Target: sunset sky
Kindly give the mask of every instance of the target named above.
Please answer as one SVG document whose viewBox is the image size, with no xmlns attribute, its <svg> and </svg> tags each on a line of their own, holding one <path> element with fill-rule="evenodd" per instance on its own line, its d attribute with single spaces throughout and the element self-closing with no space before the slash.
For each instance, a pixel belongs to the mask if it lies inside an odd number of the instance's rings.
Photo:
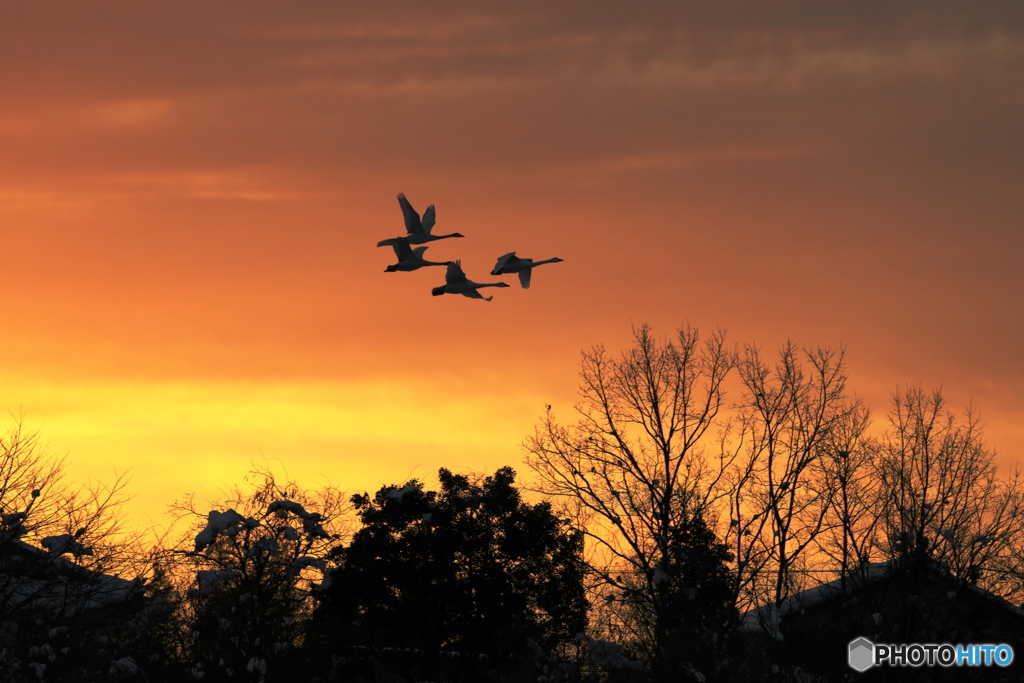
<svg viewBox="0 0 1024 683">
<path fill-rule="evenodd" d="M 1024 462 L 1024 4 L 1012 1 L 901 2 L 6 2 L 0 11 L 0 405 L 38 431 L 51 453 L 68 454 L 70 482 L 108 481 L 129 470 L 132 518 L 162 521 L 167 504 L 193 490 L 202 499 L 241 481 L 251 463 L 266 463 L 309 487 L 328 482 L 351 492 L 416 477 L 431 480 L 438 468 L 522 467 L 522 442 L 547 404 L 569 418 L 582 348 L 627 345 L 632 324 L 649 323 L 666 335 L 683 322 L 773 351 L 788 338 L 800 345 L 846 345 L 852 388 L 882 414 L 897 383 L 942 387 L 953 408 L 974 404 L 1006 466 Z M 509 280 L 490 303 L 429 293 L 444 280 L 443 268 L 384 274 L 395 254 L 374 244 L 404 232 L 396 193 L 438 209 L 436 233 L 463 232 L 425 254 L 436 261 L 459 258 L 471 280 Z M 488 275 L 499 254 L 565 261 L 539 268 L 528 291 L 512 278 Z"/>
</svg>

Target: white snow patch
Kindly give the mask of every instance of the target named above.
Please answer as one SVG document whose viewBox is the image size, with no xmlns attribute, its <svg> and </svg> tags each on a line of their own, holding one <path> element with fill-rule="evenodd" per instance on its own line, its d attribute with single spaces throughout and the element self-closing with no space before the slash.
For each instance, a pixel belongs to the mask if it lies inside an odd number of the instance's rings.
<svg viewBox="0 0 1024 683">
<path fill-rule="evenodd" d="M 214 591 L 221 581 L 232 579 L 241 575 L 237 570 L 230 569 L 224 570 L 199 570 L 196 574 L 199 593 L 200 597 L 205 597 Z"/>
<path fill-rule="evenodd" d="M 630 660 L 622 654 L 623 646 L 617 643 L 592 638 L 580 632 L 576 638 L 588 644 L 588 660 L 592 666 L 607 667 L 613 669 L 634 669 L 638 670 L 643 668 L 643 662 Z"/>
<path fill-rule="evenodd" d="M 310 567 L 319 568 L 322 572 L 326 571 L 326 561 L 321 558 L 317 558 L 309 556 L 301 556 L 296 558 L 290 563 L 288 571 L 289 576 L 293 577 L 298 574 L 301 570 Z"/>
<path fill-rule="evenodd" d="M 238 527 L 246 521 L 239 513 L 232 509 L 222 512 L 214 510 L 209 511 L 207 525 L 195 538 L 195 551 L 200 552 L 215 541 L 217 534 L 226 532 L 230 529 L 235 529 L 230 535 L 237 533 Z"/>
<path fill-rule="evenodd" d="M 401 502 L 405 495 L 412 493 L 418 490 L 418 487 L 412 484 L 409 484 L 400 489 L 393 489 L 387 493 L 387 498 Z"/>
<path fill-rule="evenodd" d="M 278 500 L 269 504 L 267 511 L 267 515 L 275 513 L 278 517 L 283 519 L 287 517 L 287 513 L 290 512 L 298 516 L 303 518 L 308 514 L 302 505 L 296 502 L 287 500 Z"/>
<path fill-rule="evenodd" d="M 669 583 L 670 579 L 669 575 L 659 566 L 655 570 L 652 577 L 652 583 L 656 586 Z"/>
<path fill-rule="evenodd" d="M 128 656 L 117 660 L 113 660 L 108 673 L 113 676 L 124 677 L 130 676 L 139 673 L 140 668 L 132 657 Z"/>
<path fill-rule="evenodd" d="M 257 671 L 261 674 L 265 674 L 267 665 L 265 659 L 254 657 L 249 660 L 246 667 L 249 672 Z"/>
<path fill-rule="evenodd" d="M 58 555 L 69 553 L 77 557 L 85 555 L 91 556 L 94 554 L 92 549 L 77 542 L 72 534 L 61 534 L 63 535 L 51 536 L 42 539 L 40 544 L 53 554 Z"/>
</svg>

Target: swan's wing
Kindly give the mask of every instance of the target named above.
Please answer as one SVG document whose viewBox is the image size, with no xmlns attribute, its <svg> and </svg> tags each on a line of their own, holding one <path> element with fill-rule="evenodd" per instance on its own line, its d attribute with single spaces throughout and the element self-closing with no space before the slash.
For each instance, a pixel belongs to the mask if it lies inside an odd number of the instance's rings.
<svg viewBox="0 0 1024 683">
<path fill-rule="evenodd" d="M 391 238 L 383 240 L 377 243 L 377 247 L 390 246 L 395 246 L 402 242 L 407 242 L 406 237 L 399 237 L 395 238 Z"/>
<path fill-rule="evenodd" d="M 434 205 L 429 205 L 423 216 L 421 224 L 422 229 L 425 234 L 430 234 L 432 229 L 435 224 L 436 214 Z"/>
<path fill-rule="evenodd" d="M 410 234 L 419 234 L 423 232 L 419 214 L 413 208 L 403 193 L 399 193 L 397 196 L 401 209 L 402 209 L 407 232 Z"/>
<path fill-rule="evenodd" d="M 490 300 L 491 297 L 486 298 L 476 289 L 467 289 L 467 290 L 460 292 L 465 296 L 470 298 Z"/>
<path fill-rule="evenodd" d="M 498 258 L 497 262 L 491 274 L 496 275 L 502 274 L 502 270 L 505 266 L 510 264 L 510 263 L 518 260 L 515 256 L 515 252 L 511 252 Z"/>
<path fill-rule="evenodd" d="M 461 267 L 461 260 L 457 260 L 449 263 L 447 267 L 446 278 L 446 282 L 449 284 L 455 284 L 465 282 L 467 279 Z"/>
<path fill-rule="evenodd" d="M 521 286 L 524 290 L 530 288 L 530 284 L 532 271 L 532 268 L 526 268 L 526 269 L 519 271 L 518 275 Z"/>
<path fill-rule="evenodd" d="M 420 261 L 424 260 L 424 252 L 429 248 L 426 246 L 422 246 L 415 249 L 412 249 L 410 253 L 413 259 Z"/>
<path fill-rule="evenodd" d="M 396 242 L 392 245 L 395 253 L 400 262 L 411 261 L 413 258 L 413 250 L 411 249 L 407 239 L 403 238 L 398 238 Z"/>
</svg>

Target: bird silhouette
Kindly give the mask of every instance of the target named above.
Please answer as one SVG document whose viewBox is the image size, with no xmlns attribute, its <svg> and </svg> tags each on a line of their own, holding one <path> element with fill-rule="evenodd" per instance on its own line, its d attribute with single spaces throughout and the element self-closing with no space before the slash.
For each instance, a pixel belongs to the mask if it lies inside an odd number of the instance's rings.
<svg viewBox="0 0 1024 683">
<path fill-rule="evenodd" d="M 391 272 L 402 271 L 406 272 L 413 271 L 426 266 L 446 266 L 450 264 L 450 261 L 442 262 L 436 262 L 428 261 L 423 258 L 423 254 L 429 248 L 426 246 L 422 246 L 415 249 L 411 248 L 409 242 L 404 238 L 397 238 L 400 240 L 392 245 L 397 258 L 399 259 L 398 263 L 386 267 L 385 272 Z"/>
<path fill-rule="evenodd" d="M 466 297 L 490 301 L 493 297 L 483 297 L 477 290 L 484 287 L 508 287 L 509 285 L 503 282 L 493 283 L 477 283 L 467 279 L 461 267 L 461 261 L 457 260 L 448 264 L 446 275 L 446 285 L 434 287 L 431 292 L 433 296 L 439 296 L 443 294 L 461 294 Z"/>
<path fill-rule="evenodd" d="M 413 208 L 403 193 L 399 193 L 397 197 L 404 217 L 407 233 L 405 237 L 391 238 L 378 242 L 376 246 L 394 246 L 401 240 L 406 240 L 408 244 L 419 245 L 442 239 L 460 237 L 465 237 L 459 233 L 453 233 L 446 235 L 432 235 L 431 231 L 435 224 L 436 213 L 434 205 L 428 206 L 421 221 L 420 215 Z"/>
<path fill-rule="evenodd" d="M 557 257 L 545 260 L 535 262 L 531 259 L 527 259 L 516 257 L 513 251 L 498 258 L 497 262 L 490 274 L 495 276 L 506 274 L 518 273 L 521 287 L 525 289 L 530 287 L 532 269 L 540 265 L 551 263 L 561 262 L 564 260 Z"/>
</svg>

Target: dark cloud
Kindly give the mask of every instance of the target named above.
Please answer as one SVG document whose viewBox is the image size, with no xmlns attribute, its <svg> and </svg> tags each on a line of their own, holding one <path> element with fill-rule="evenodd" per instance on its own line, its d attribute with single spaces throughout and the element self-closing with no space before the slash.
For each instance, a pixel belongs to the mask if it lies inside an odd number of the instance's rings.
<svg viewBox="0 0 1024 683">
<path fill-rule="evenodd" d="M 449 3 L 426 10 L 397 3 L 359 12 L 304 3 L 284 11 L 279 6 L 95 3 L 85 9 L 54 2 L 49 10 L 18 8 L 3 26 L 4 90 L 18 95 L 4 117 L 12 152 L 27 171 L 34 164 L 70 168 L 84 161 L 190 166 L 230 158 L 236 164 L 306 164 L 310 153 L 327 148 L 346 162 L 377 168 L 395 157 L 427 159 L 440 170 L 473 164 L 504 168 L 572 163 L 626 165 L 650 156 L 713 156 L 741 148 L 798 149 L 840 154 L 869 149 L 942 157 L 985 174 L 994 160 L 1018 174 L 1016 118 L 1022 108 L 1017 80 L 1024 58 L 1020 13 L 1012 4 L 948 4 L 939 9 L 915 3 L 821 4 L 733 4 L 712 9 L 651 2 L 639 6 L 610 3 L 588 4 L 484 5 Z"/>
</svg>

